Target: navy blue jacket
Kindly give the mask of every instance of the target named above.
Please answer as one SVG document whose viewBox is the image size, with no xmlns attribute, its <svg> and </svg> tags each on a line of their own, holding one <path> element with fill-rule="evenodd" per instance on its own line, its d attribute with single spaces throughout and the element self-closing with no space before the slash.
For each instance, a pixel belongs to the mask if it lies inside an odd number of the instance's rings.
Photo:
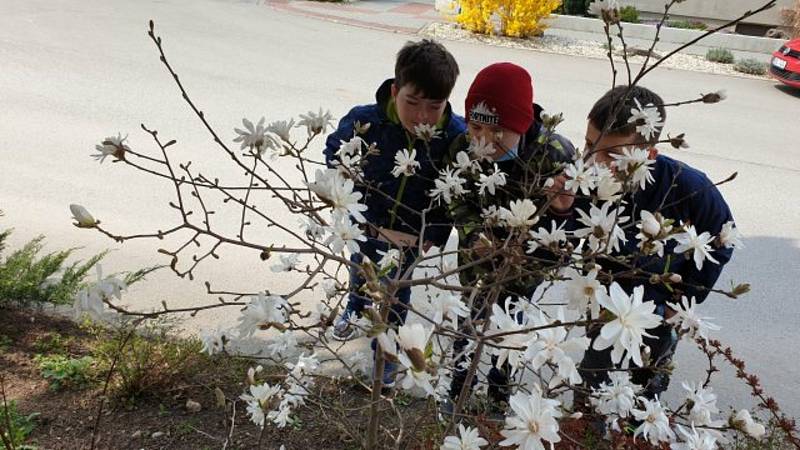
<svg viewBox="0 0 800 450">
<path fill-rule="evenodd" d="M 628 223 L 623 225 L 627 240 L 621 247 L 620 254 L 629 255 L 638 253 L 638 241 L 634 236 L 640 231 L 631 223 L 640 219 L 640 210 L 659 212 L 666 218 L 675 220 L 675 226 L 681 221 L 695 226 L 698 234 L 706 231 L 716 237 L 726 222 L 733 220 L 730 209 L 717 188 L 704 173 L 681 162 L 663 155 L 658 155 L 652 173 L 654 182 L 636 193 L 632 202 L 628 201 L 623 215 L 632 217 Z M 661 304 L 679 301 L 681 294 L 690 297 L 695 297 L 698 303 L 703 302 L 718 279 L 725 264 L 731 259 L 733 249 L 715 249 L 710 253 L 720 264 L 705 260 L 701 270 L 697 270 L 694 261 L 679 254 L 672 254 L 677 242 L 671 239 L 665 246 L 663 258 L 658 256 L 640 257 L 634 264 L 647 273 L 633 277 L 614 278 L 626 292 L 632 292 L 635 286 L 644 285 L 644 300 Z M 665 270 L 681 275 L 683 282 L 672 287 L 678 288 L 674 294 L 662 285 L 653 285 L 648 282 L 649 274 L 663 274 Z M 629 270 L 622 265 L 609 260 L 599 261 L 604 270 L 617 273 Z"/>
<path fill-rule="evenodd" d="M 389 79 L 382 84 L 376 93 L 376 103 L 354 107 L 340 122 L 336 131 L 328 136 L 324 152 L 327 165 L 332 168 L 337 158 L 336 154 L 342 142 L 353 138 L 355 123 L 370 124 L 369 130 L 360 137 L 368 144 L 375 143 L 380 152 L 376 155 L 368 155 L 364 167 L 364 183 L 356 183 L 356 189 L 364 194 L 363 202 L 368 208 L 364 215 L 368 222 L 377 227 L 382 227 L 417 235 L 422 227 L 422 212 L 432 206 L 428 193 L 434 186 L 433 180 L 438 177 L 438 172 L 443 166 L 442 162 L 453 140 L 465 131 L 465 123 L 463 117 L 454 114 L 448 102 L 445 112 L 445 121 L 439 137 L 432 140 L 428 151 L 425 143 L 406 131 L 399 121 L 391 119 L 387 114 L 393 80 Z M 425 232 L 423 238 L 441 246 L 445 243 L 450 233 L 451 226 L 445 213 L 441 208 L 431 208 L 425 215 Z M 416 159 L 420 165 L 415 174 L 407 180 L 398 205 L 395 204 L 403 177 L 393 177 L 395 153 L 411 146 L 417 150 Z M 397 212 L 394 218 L 391 213 L 393 209 Z"/>
</svg>

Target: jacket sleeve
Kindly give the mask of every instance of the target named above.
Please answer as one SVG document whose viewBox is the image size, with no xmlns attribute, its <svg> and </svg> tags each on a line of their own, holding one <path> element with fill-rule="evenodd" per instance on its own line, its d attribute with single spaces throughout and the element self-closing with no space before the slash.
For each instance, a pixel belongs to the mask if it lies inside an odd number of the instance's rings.
<svg viewBox="0 0 800 450">
<path fill-rule="evenodd" d="M 692 184 L 692 189 L 684 194 L 691 196 L 687 202 L 688 214 L 691 224 L 695 226 L 698 233 L 708 232 L 713 236 L 717 236 L 725 223 L 733 220 L 730 209 L 717 188 L 704 175 L 701 182 Z M 680 274 L 683 280 L 683 292 L 688 297 L 695 297 L 697 303 L 703 302 L 706 298 L 721 274 L 723 268 L 731 259 L 733 250 L 728 248 L 715 248 L 709 253 L 718 263 L 714 263 L 708 260 L 704 261 L 702 269 L 698 270 L 693 262 L 685 264 Z"/>
<path fill-rule="evenodd" d="M 350 140 L 354 136 L 355 113 L 355 109 L 352 109 L 348 114 L 341 119 L 336 130 L 329 135 L 326 140 L 326 145 L 324 150 L 325 160 L 328 167 L 334 167 L 337 160 L 337 153 L 341 145 L 341 142 Z"/>
</svg>

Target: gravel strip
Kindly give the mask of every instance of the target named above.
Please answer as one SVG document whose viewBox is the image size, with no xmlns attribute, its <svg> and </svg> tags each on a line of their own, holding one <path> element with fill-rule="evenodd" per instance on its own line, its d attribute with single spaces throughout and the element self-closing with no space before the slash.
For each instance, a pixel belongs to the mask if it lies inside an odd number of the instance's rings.
<svg viewBox="0 0 800 450">
<path fill-rule="evenodd" d="M 432 23 L 420 30 L 421 35 L 438 39 L 486 44 L 503 47 L 532 50 L 549 53 L 578 56 L 607 60 L 607 51 L 602 44 L 598 42 L 546 35 L 539 37 L 525 38 L 521 39 L 501 36 L 492 36 L 476 34 L 466 30 L 453 23 Z M 672 56 L 661 64 L 662 67 L 755 79 L 768 80 L 769 76 L 762 76 L 746 74 L 735 71 L 732 64 L 721 64 L 708 61 L 699 56 L 679 53 Z M 629 56 L 629 62 L 640 65 L 646 59 L 642 56 Z M 614 60 L 625 64 L 619 50 L 615 51 Z M 625 70 L 623 66 L 619 73 Z"/>
</svg>

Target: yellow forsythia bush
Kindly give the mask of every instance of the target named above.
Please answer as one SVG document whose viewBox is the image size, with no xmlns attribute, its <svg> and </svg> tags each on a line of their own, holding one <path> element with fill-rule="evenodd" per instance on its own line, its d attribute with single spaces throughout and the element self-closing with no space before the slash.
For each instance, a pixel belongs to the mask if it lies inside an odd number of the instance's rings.
<svg viewBox="0 0 800 450">
<path fill-rule="evenodd" d="M 515 37 L 525 37 L 541 34 L 546 27 L 542 20 L 547 17 L 560 6 L 562 0 L 460 0 L 460 12 L 455 20 L 469 31 L 485 34 L 500 34 Z"/>
</svg>

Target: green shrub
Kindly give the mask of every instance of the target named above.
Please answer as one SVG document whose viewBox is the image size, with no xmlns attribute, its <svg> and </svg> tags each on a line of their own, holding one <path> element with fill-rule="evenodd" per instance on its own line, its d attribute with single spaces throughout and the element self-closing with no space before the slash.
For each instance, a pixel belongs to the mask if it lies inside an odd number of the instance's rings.
<svg viewBox="0 0 800 450">
<path fill-rule="evenodd" d="M 634 6 L 624 6 L 624 7 L 620 8 L 620 19 L 622 22 L 635 23 L 639 23 L 639 13 L 638 9 Z"/>
<path fill-rule="evenodd" d="M 588 7 L 592 0 L 564 0 L 562 5 L 564 14 L 582 16 L 586 14 Z"/>
<path fill-rule="evenodd" d="M 734 69 L 739 72 L 747 74 L 756 75 L 762 75 L 766 74 L 767 69 L 766 64 L 751 58 L 738 61 L 734 66 Z"/>
<path fill-rule="evenodd" d="M 723 48 L 713 48 L 708 50 L 706 57 L 708 61 L 721 63 L 726 64 L 732 64 L 735 58 L 733 54 L 730 50 Z"/>
<path fill-rule="evenodd" d="M 686 29 L 699 30 L 706 30 L 708 25 L 700 21 L 678 20 L 674 21 L 667 21 L 666 26 L 674 28 Z"/>
<path fill-rule="evenodd" d="M 59 390 L 63 388 L 78 388 L 85 387 L 93 381 L 95 372 L 93 367 L 94 359 L 88 355 L 81 358 L 70 358 L 66 356 L 57 354 L 45 356 L 41 355 L 36 355 L 34 359 L 39 365 L 42 376 L 49 381 L 50 388 L 54 390 Z"/>
<path fill-rule="evenodd" d="M 12 400 L 6 403 L 0 399 L 0 432 L 3 438 L 0 441 L 0 450 L 8 450 L 4 442 L 7 441 L 11 444 L 13 448 L 20 450 L 24 448 L 33 448 L 31 447 L 22 445 L 35 427 L 35 419 L 39 414 L 33 413 L 26 416 L 21 414 L 17 409 L 16 402 Z"/>
<path fill-rule="evenodd" d="M 78 261 L 65 267 L 65 263 L 75 249 L 54 252 L 42 255 L 44 238 L 40 236 L 29 242 L 20 249 L 12 253 L 5 259 L 0 259 L 0 306 L 12 302 L 24 305 L 47 302 L 59 304 L 72 304 L 75 293 L 85 285 L 85 280 L 90 270 L 105 256 L 105 252 L 92 257 L 84 263 Z M 5 249 L 4 241 L 10 236 L 11 230 L 0 231 L 0 254 Z"/>
<path fill-rule="evenodd" d="M 37 338 L 33 343 L 34 351 L 40 354 L 66 354 L 67 348 L 72 340 L 72 337 L 65 337 L 56 332 L 51 333 L 47 333 Z"/>
<path fill-rule="evenodd" d="M 111 339 L 101 339 L 94 352 L 100 370 L 107 373 L 116 358 L 116 362 L 111 386 L 113 395 L 119 399 L 132 402 L 144 397 L 156 397 L 190 376 L 206 358 L 201 352 L 202 344 L 198 339 L 178 339 L 168 334 L 168 328 L 152 324 L 149 329 L 131 334 L 130 326 L 115 331 Z M 121 345 L 130 334 L 130 336 L 120 352 Z"/>
</svg>

